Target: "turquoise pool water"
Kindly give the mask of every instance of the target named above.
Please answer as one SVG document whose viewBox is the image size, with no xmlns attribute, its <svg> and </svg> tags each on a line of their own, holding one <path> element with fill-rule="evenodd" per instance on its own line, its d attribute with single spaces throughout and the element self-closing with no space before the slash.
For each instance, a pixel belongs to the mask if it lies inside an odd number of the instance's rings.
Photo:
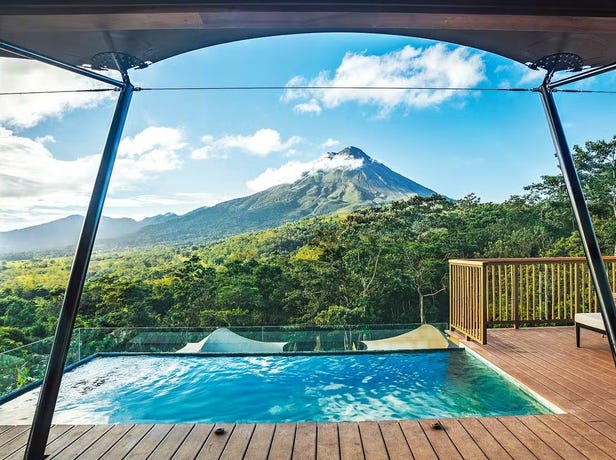
<svg viewBox="0 0 616 460">
<path fill-rule="evenodd" d="M 114 356 L 97 358 L 71 371 L 65 376 L 57 407 L 58 414 L 63 421 L 99 423 L 267 422 L 342 421 L 529 414 L 546 413 L 547 409 L 501 376 L 464 351 L 439 351 L 439 352 L 299 356 L 223 357 Z"/>
</svg>

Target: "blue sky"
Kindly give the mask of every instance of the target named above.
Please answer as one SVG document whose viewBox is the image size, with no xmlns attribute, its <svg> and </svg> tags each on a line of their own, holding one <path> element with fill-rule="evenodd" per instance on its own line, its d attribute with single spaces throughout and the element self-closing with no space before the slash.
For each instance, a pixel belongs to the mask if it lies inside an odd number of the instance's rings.
<svg viewBox="0 0 616 460">
<path fill-rule="evenodd" d="M 453 199 L 475 192 L 483 201 L 502 201 L 545 174 L 557 173 L 553 147 L 539 97 L 536 93 L 357 90 L 302 91 L 293 89 L 258 91 L 139 91 L 134 96 L 104 214 L 140 218 L 169 211 L 180 213 L 253 192 L 297 177 L 303 172 L 331 166 L 318 159 L 324 154 L 353 144 L 396 171 Z M 256 85 L 389 86 L 536 87 L 542 75 L 509 60 L 477 50 L 424 40 L 364 34 L 312 34 L 259 39 L 217 46 L 172 58 L 131 74 L 134 84 L 144 87 L 179 86 L 251 86 Z M 36 224 L 84 211 L 115 102 L 116 93 L 91 93 L 44 96 L 0 96 L 0 231 Z M 616 132 L 615 95 L 577 94 L 556 94 L 570 144 L 612 137 Z M 40 64 L 12 59 L 0 59 L 3 91 L 90 88 L 93 82 Z M 610 89 L 616 80 L 616 75 L 606 75 L 582 84 L 585 89 Z"/>
</svg>

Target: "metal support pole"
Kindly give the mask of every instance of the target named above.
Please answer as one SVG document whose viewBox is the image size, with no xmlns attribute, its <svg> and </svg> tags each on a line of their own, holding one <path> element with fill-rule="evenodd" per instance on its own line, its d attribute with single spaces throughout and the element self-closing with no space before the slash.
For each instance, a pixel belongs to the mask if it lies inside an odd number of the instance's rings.
<svg viewBox="0 0 616 460">
<path fill-rule="evenodd" d="M 114 163 L 134 88 L 125 76 L 125 84 L 121 91 L 112 120 L 90 201 L 84 221 L 74 259 L 59 318 L 51 351 L 34 416 L 24 459 L 29 460 L 39 460 L 43 459 L 51 425 L 76 316 L 85 279 Z"/>
<path fill-rule="evenodd" d="M 554 89 L 561 86 L 579 81 L 606 73 L 615 69 L 616 69 L 616 63 L 612 63 L 614 64 L 607 65 L 586 71 L 560 80 L 549 82 L 547 85 L 549 89 Z"/>
<path fill-rule="evenodd" d="M 18 56 L 35 60 L 81 75 L 122 89 L 125 83 L 89 70 L 59 61 L 54 59 L 12 44 L 4 41 L 0 41 L 0 49 L 10 52 Z"/>
<path fill-rule="evenodd" d="M 590 272 L 597 295 L 613 358 L 616 366 L 616 308 L 610 285 L 588 208 L 585 199 L 582 188 L 564 132 L 551 90 L 547 78 L 539 89 L 543 103 L 565 183 L 583 245 Z"/>
</svg>

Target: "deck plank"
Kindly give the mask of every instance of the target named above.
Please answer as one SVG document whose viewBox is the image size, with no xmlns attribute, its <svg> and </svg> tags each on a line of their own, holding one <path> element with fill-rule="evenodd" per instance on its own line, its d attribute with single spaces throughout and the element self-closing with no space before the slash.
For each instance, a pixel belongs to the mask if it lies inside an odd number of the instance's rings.
<svg viewBox="0 0 616 460">
<path fill-rule="evenodd" d="M 362 444 L 358 424 L 350 422 L 343 422 L 338 424 L 338 428 L 340 448 L 340 456 L 342 460 L 357 460 L 364 459 Z"/>
<path fill-rule="evenodd" d="M 76 425 L 65 433 L 50 442 L 47 443 L 46 454 L 52 457 L 60 453 L 75 442 L 79 442 L 84 435 L 94 427 L 93 425 Z"/>
<path fill-rule="evenodd" d="M 285 424 L 277 424 L 274 433 L 268 457 L 269 460 L 289 460 L 292 456 L 296 426 L 295 424 L 283 423 Z"/>
<path fill-rule="evenodd" d="M 216 424 L 196 457 L 198 459 L 218 459 L 222 453 L 237 425 L 225 423 L 220 424 Z M 221 433 L 217 432 L 220 428 L 224 431 Z"/>
<path fill-rule="evenodd" d="M 276 426 L 275 424 L 258 424 L 256 425 L 245 454 L 244 460 L 266 460 L 268 456 L 274 433 Z"/>
<path fill-rule="evenodd" d="M 365 457 L 368 459 L 383 460 L 388 460 L 388 453 L 378 422 L 359 422 L 359 430 Z"/>
<path fill-rule="evenodd" d="M 18 455 L 12 455 L 19 451 L 21 456 L 25 448 L 26 444 L 28 440 L 29 430 L 21 432 L 3 445 L 0 449 L 0 454 L 2 459 L 7 459 L 13 457 L 18 458 Z"/>
<path fill-rule="evenodd" d="M 253 434 L 255 428 L 255 424 L 237 424 L 235 427 L 220 458 L 222 460 L 235 460 L 244 458 L 245 452 Z"/>
<path fill-rule="evenodd" d="M 501 445 L 511 457 L 523 459 L 526 458 L 538 458 L 523 444 L 496 418 L 480 418 L 479 421 L 484 427 Z"/>
<path fill-rule="evenodd" d="M 317 460 L 340 460 L 340 449 L 338 431 L 338 425 L 335 423 L 319 423 L 317 426 Z"/>
<path fill-rule="evenodd" d="M 84 446 L 84 449 L 81 454 L 77 455 L 76 458 L 81 459 L 99 458 L 103 455 L 121 438 L 134 426 L 124 424 L 122 425 L 113 425 L 105 434 L 88 446 Z"/>
<path fill-rule="evenodd" d="M 433 448 L 439 458 L 456 459 L 462 459 L 460 453 L 447 434 L 446 430 L 432 428 L 432 424 L 436 421 L 432 420 L 420 420 L 419 423 Z"/>
<path fill-rule="evenodd" d="M 584 455 L 560 436 L 537 418 L 533 416 L 518 417 L 518 419 L 522 423 L 543 442 L 549 446 L 557 455 L 563 458 L 582 458 Z"/>
<path fill-rule="evenodd" d="M 212 424 L 200 424 L 194 426 L 175 453 L 171 458 L 176 460 L 193 459 L 199 452 L 215 426 Z"/>
<path fill-rule="evenodd" d="M 152 429 L 153 425 L 133 425 L 130 429 L 99 458 L 109 460 L 118 460 L 124 458 L 141 439 Z"/>
<path fill-rule="evenodd" d="M 292 457 L 295 460 L 316 460 L 316 452 L 317 436 L 316 423 L 298 423 L 296 428 L 295 439 Z"/>
<path fill-rule="evenodd" d="M 486 459 L 487 457 L 476 442 L 464 428 L 458 420 L 454 419 L 441 419 L 440 422 L 443 428 L 462 457 L 468 459 Z"/>
<path fill-rule="evenodd" d="M 379 423 L 382 435 L 387 451 L 388 455 L 391 460 L 404 460 L 413 459 L 413 456 L 398 422 L 396 421 L 384 421 Z"/>
<path fill-rule="evenodd" d="M 399 423 L 413 456 L 417 459 L 436 459 L 437 457 L 435 452 L 418 421 L 403 420 Z"/>
<path fill-rule="evenodd" d="M 503 447 L 481 423 L 475 418 L 461 418 L 459 422 L 473 439 L 486 457 L 491 459 L 496 458 L 503 459 L 512 458 Z"/>
<path fill-rule="evenodd" d="M 602 421 L 596 422 L 588 422 L 588 425 L 592 427 L 597 431 L 602 434 L 607 438 L 612 445 L 616 445 L 616 434 L 614 431 L 613 427 Z"/>
<path fill-rule="evenodd" d="M 174 425 L 168 424 L 156 424 L 136 443 L 126 456 L 128 458 L 135 458 L 144 459 L 148 457 L 152 452 L 156 450 L 158 446 L 171 430 Z"/>
<path fill-rule="evenodd" d="M 24 435 L 22 445 L 15 449 L 10 453 L 8 448 L 5 450 L 6 445 L 1 448 L 0 450 L 3 454 L 3 458 L 13 460 L 21 460 L 23 457 L 26 449 L 26 445 L 28 438 L 29 429 L 24 433 L 20 434 L 20 437 Z M 58 438 L 62 436 L 66 433 L 73 429 L 75 427 L 68 425 L 57 425 L 51 427 L 48 439 L 48 446 Z"/>
<path fill-rule="evenodd" d="M 523 444 L 536 456 L 542 459 L 556 459 L 560 458 L 545 442 L 538 437 L 525 425 L 516 417 L 499 417 L 498 420 Z"/>
<path fill-rule="evenodd" d="M 0 452 L 5 451 L 4 446 L 16 437 L 23 434 L 25 432 L 29 432 L 30 426 L 17 425 L 12 427 L 8 430 L 4 431 L 0 436 Z"/>
<path fill-rule="evenodd" d="M 56 451 L 48 457 L 48 460 L 60 460 L 64 459 L 69 460 L 73 460 L 79 456 L 86 449 L 104 435 L 111 429 L 111 425 L 98 425 L 94 426 L 80 437 L 77 440 L 60 451 Z"/>
<path fill-rule="evenodd" d="M 579 431 L 572 428 L 561 420 L 565 417 L 571 417 L 569 416 L 562 416 L 542 416 L 538 418 L 539 421 L 547 426 L 568 442 L 572 444 L 581 454 L 590 459 L 606 460 L 612 457 L 595 445 L 592 441 L 586 438 L 583 433 L 588 431 L 583 429 Z M 587 427 L 589 431 L 593 428 Z"/>
<path fill-rule="evenodd" d="M 186 424 L 179 424 L 177 425 L 173 425 L 171 429 L 157 447 L 152 451 L 151 451 L 147 457 L 148 460 L 164 460 L 172 458 L 176 451 L 177 451 L 192 429 L 194 425 Z"/>
</svg>

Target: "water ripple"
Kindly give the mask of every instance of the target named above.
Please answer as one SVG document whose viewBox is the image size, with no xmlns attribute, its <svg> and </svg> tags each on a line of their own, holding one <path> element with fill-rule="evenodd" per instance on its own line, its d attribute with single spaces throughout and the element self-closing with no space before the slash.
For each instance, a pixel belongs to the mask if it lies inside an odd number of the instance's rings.
<svg viewBox="0 0 616 460">
<path fill-rule="evenodd" d="M 478 361 L 463 352 L 453 352 L 295 356 L 241 357 L 190 357 L 126 356 L 97 358 L 69 372 L 64 379 L 57 407 L 57 419 L 65 423 L 164 423 L 344 421 L 499 415 L 520 415 L 546 412 L 545 408 Z"/>
</svg>

